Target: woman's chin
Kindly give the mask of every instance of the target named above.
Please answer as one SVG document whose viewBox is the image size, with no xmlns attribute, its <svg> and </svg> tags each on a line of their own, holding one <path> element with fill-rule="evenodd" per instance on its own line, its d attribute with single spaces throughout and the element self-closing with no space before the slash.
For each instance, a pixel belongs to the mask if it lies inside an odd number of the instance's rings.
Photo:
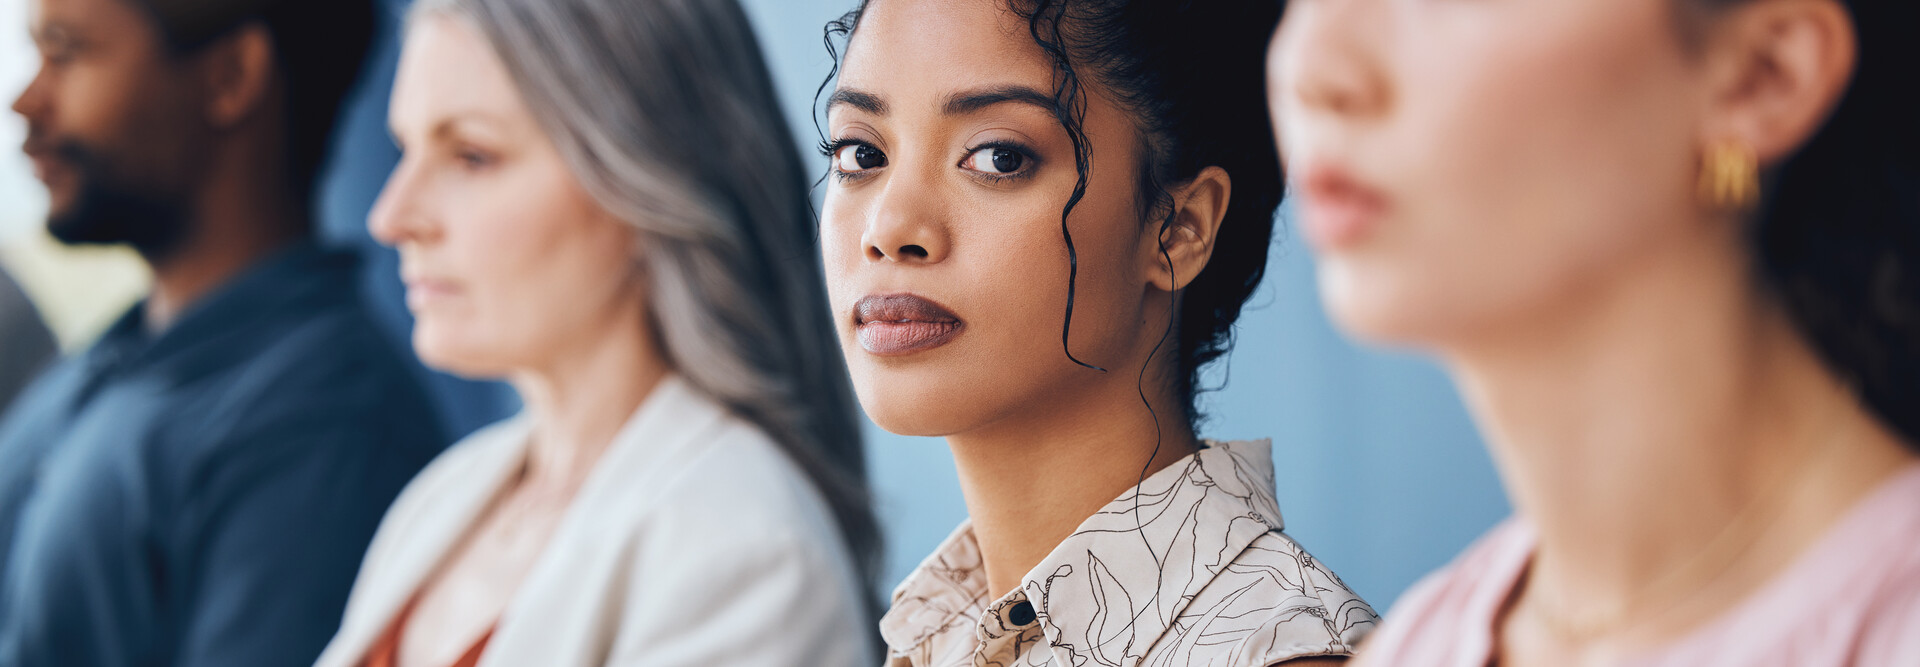
<svg viewBox="0 0 1920 667">
<path fill-rule="evenodd" d="M 1328 302 L 1327 313 L 1337 330 L 1355 341 L 1375 345 L 1402 345 L 1410 342 L 1411 333 L 1409 324 L 1386 308 L 1360 305 L 1342 305 Z"/>
<path fill-rule="evenodd" d="M 921 405 L 889 400 L 869 401 L 863 395 L 862 406 L 870 420 L 885 431 L 898 435 L 920 437 L 941 437 L 966 430 L 959 420 L 954 419 L 954 414 L 933 405 Z"/>
<path fill-rule="evenodd" d="M 864 412 L 875 425 L 893 434 L 918 437 L 943 437 L 971 430 L 984 420 L 979 418 L 978 396 L 937 388 L 915 388 L 906 383 L 880 383 L 873 386 L 855 388 Z"/>
<path fill-rule="evenodd" d="M 1336 262 L 1323 262 L 1318 273 L 1319 295 L 1327 315 L 1338 330 L 1347 336 L 1363 343 L 1394 346 L 1417 345 L 1422 339 L 1424 305 L 1406 290 L 1396 289 L 1396 281 L 1385 275 L 1368 275 Z"/>
<path fill-rule="evenodd" d="M 506 377 L 510 370 L 497 362 L 496 355 L 491 355 L 461 342 L 434 335 L 434 331 L 426 327 L 416 327 L 413 337 L 414 352 L 423 365 L 433 370 L 470 380 L 496 380 Z"/>
</svg>

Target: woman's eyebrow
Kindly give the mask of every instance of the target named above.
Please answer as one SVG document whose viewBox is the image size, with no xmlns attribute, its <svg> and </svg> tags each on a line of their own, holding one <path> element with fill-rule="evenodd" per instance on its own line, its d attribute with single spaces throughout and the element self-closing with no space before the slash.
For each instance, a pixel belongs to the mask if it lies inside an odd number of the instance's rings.
<svg viewBox="0 0 1920 667">
<path fill-rule="evenodd" d="M 827 99 L 826 108 L 829 112 L 837 106 L 843 105 L 850 106 L 875 115 L 886 115 L 888 111 L 888 106 L 882 98 L 872 93 L 850 88 L 839 88 Z"/>
<path fill-rule="evenodd" d="M 1055 109 L 1056 101 L 1053 95 L 1032 87 L 1013 84 L 956 92 L 948 97 L 942 108 L 942 114 L 952 116 L 971 114 L 996 105 L 1011 103 L 1035 106 L 1050 112 Z M 883 98 L 873 93 L 852 88 L 841 88 L 836 90 L 827 98 L 826 107 L 829 111 L 839 106 L 850 106 L 875 115 L 886 115 L 889 111 L 889 105 Z"/>
<path fill-rule="evenodd" d="M 1058 104 L 1054 95 L 1028 86 L 1020 85 L 1004 85 L 955 93 L 949 97 L 943 106 L 943 114 L 951 116 L 970 114 L 992 106 L 1009 103 L 1033 105 L 1052 113 Z"/>
</svg>

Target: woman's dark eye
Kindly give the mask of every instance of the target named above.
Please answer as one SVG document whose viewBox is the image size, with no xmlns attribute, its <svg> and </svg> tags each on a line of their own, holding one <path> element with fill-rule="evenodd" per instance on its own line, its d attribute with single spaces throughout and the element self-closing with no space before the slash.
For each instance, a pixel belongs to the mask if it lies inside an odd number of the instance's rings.
<svg viewBox="0 0 1920 667">
<path fill-rule="evenodd" d="M 464 167 L 470 170 L 477 170 L 482 169 L 488 166 L 492 163 L 492 157 L 484 152 L 473 150 L 461 150 L 456 153 L 456 157 Z"/>
<path fill-rule="evenodd" d="M 1026 155 L 1016 150 L 1002 147 L 985 147 L 972 152 L 962 163 L 963 167 L 988 174 L 1003 175 L 1015 173 L 1025 166 L 1028 159 Z"/>
<path fill-rule="evenodd" d="M 833 160 L 836 170 L 842 173 L 855 173 L 886 165 L 886 156 L 874 147 L 862 144 L 852 144 L 842 146 L 836 150 L 833 156 Z"/>
</svg>

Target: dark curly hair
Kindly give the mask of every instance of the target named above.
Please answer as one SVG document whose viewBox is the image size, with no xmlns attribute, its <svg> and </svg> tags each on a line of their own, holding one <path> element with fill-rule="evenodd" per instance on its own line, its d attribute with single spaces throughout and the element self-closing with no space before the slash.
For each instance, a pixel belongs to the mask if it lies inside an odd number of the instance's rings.
<svg viewBox="0 0 1920 667">
<path fill-rule="evenodd" d="M 1186 183 L 1208 166 L 1222 167 L 1231 177 L 1232 193 L 1208 264 L 1182 291 L 1177 315 L 1170 324 L 1178 370 L 1176 390 L 1191 425 L 1201 417 L 1195 404 L 1201 368 L 1225 354 L 1232 345 L 1232 328 L 1242 308 L 1264 276 L 1276 212 L 1284 193 L 1282 171 L 1267 111 L 1263 65 L 1267 42 L 1279 21 L 1282 3 L 1257 0 L 999 0 L 1029 24 L 1030 35 L 1056 64 L 1055 114 L 1073 142 L 1079 179 L 1062 212 L 1062 236 L 1069 253 L 1069 295 L 1062 327 L 1062 347 L 1071 328 L 1077 257 L 1065 220 L 1086 193 L 1090 153 L 1083 127 L 1086 100 L 1082 79 L 1096 83 L 1131 115 L 1145 156 L 1137 167 L 1137 198 L 1142 220 L 1160 220 L 1162 232 L 1172 220 L 1168 185 Z M 825 43 L 838 62 L 834 39 L 850 37 L 873 0 L 862 0 L 854 10 L 827 25 Z"/>
<path fill-rule="evenodd" d="M 1838 0 L 1851 12 L 1858 42 L 1858 60 L 1852 81 L 1829 119 L 1807 143 L 1764 175 L 1764 198 L 1751 220 L 1750 238 L 1761 283 L 1781 300 L 1796 326 L 1833 372 L 1850 384 L 1868 408 L 1900 435 L 1910 448 L 1920 451 L 1920 41 L 1911 33 L 1920 23 L 1920 4 L 1910 0 Z M 1709 12 L 1741 5 L 1752 0 L 1683 0 Z"/>
</svg>

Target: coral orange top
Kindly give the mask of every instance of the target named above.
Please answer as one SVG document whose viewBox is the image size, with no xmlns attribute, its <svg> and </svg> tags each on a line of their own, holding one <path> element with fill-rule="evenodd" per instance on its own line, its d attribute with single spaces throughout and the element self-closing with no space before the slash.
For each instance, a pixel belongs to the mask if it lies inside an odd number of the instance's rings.
<svg viewBox="0 0 1920 667">
<path fill-rule="evenodd" d="M 385 633 L 377 640 L 370 650 L 362 667 L 393 667 L 398 664 L 398 652 L 401 637 L 414 605 L 408 604 Z M 449 667 L 476 667 L 478 662 L 496 627 L 491 626 Z"/>
</svg>

